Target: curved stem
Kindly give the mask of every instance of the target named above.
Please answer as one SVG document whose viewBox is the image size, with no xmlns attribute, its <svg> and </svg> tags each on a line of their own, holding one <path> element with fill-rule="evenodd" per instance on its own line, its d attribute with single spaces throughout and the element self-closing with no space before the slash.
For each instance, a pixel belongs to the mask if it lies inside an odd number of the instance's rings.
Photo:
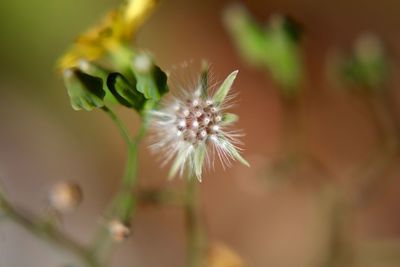
<svg viewBox="0 0 400 267">
<path fill-rule="evenodd" d="M 354 213 L 353 206 L 349 205 L 348 201 L 343 197 L 340 188 L 330 185 L 323 187 L 318 200 L 318 205 L 322 205 L 323 209 L 323 213 L 321 218 L 327 225 L 328 236 L 327 241 L 327 252 L 325 260 L 321 264 L 322 267 L 348 267 L 354 265 L 354 244 L 352 238 L 352 233 L 354 230 Z"/>
<path fill-rule="evenodd" d="M 283 123 L 282 132 L 281 149 L 285 156 L 292 157 L 301 152 L 305 151 L 305 145 L 306 139 L 304 130 L 304 126 L 302 112 L 301 100 L 298 96 L 294 96 L 290 97 L 286 96 L 281 96 L 280 102 L 282 106 L 282 125 Z"/>
<path fill-rule="evenodd" d="M 85 266 L 90 267 L 97 267 L 101 266 L 94 255 L 88 250 L 83 246 L 63 233 L 52 225 L 45 224 L 41 222 L 37 219 L 22 212 L 14 207 L 6 200 L 4 196 L 0 192 L 0 206 L 2 210 L 8 218 L 28 231 L 34 235 L 44 240 L 48 241 L 57 246 L 67 251 L 76 256 Z"/>
<path fill-rule="evenodd" d="M 121 121 L 115 112 L 114 112 L 109 108 L 105 106 L 101 108 L 103 109 L 102 110 L 106 112 L 108 116 L 109 116 L 116 126 L 120 132 L 120 133 L 127 145 L 129 145 L 132 141 L 129 132 L 122 121 L 122 119 Z"/>
<path fill-rule="evenodd" d="M 356 192 L 355 199 L 356 205 L 366 205 L 370 203 L 382 187 L 386 186 L 386 182 L 390 181 L 390 170 L 395 165 L 399 155 L 399 130 L 393 111 L 391 110 L 387 95 L 371 95 L 361 95 L 369 110 L 371 119 L 377 132 L 378 142 L 375 148 L 367 159 L 359 165 L 352 175 L 357 183 L 354 186 L 358 189 L 353 192 Z"/>
<path fill-rule="evenodd" d="M 202 265 L 203 251 L 204 243 L 200 221 L 199 210 L 199 197 L 198 182 L 195 177 L 190 177 L 186 182 L 186 200 L 184 212 L 185 219 L 187 243 L 186 262 L 186 267 L 201 267 Z"/>
<path fill-rule="evenodd" d="M 137 201 L 136 196 L 133 195 L 133 189 L 135 186 L 137 181 L 138 165 L 138 147 L 147 129 L 147 121 L 142 117 L 143 121 L 139 130 L 135 138 L 132 138 L 124 124 L 112 110 L 106 107 L 102 109 L 106 112 L 117 127 L 127 146 L 127 156 L 124 173 L 122 179 L 119 190 L 111 201 L 111 205 L 107 209 L 105 213 L 105 222 L 94 238 L 91 251 L 95 254 L 107 259 L 112 247 L 111 244 L 111 236 L 109 235 L 107 226 L 110 220 L 117 219 L 128 226 L 136 210 Z"/>
</svg>

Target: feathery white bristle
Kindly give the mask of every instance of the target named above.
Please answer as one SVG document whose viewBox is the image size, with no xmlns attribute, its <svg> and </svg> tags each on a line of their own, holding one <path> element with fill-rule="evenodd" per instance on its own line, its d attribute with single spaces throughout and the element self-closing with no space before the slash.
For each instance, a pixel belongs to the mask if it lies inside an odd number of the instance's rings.
<svg viewBox="0 0 400 267">
<path fill-rule="evenodd" d="M 151 127 L 153 134 L 151 149 L 158 154 L 164 155 L 164 164 L 175 158 L 175 161 L 171 170 L 171 175 L 182 174 L 187 167 L 192 174 L 196 170 L 201 169 L 204 163 L 214 166 L 214 158 L 210 157 L 216 153 L 224 168 L 230 165 L 233 159 L 245 161 L 239 154 L 240 149 L 236 146 L 241 143 L 238 138 L 241 136 L 238 132 L 228 130 L 228 128 L 232 122 L 223 122 L 224 112 L 229 105 L 225 101 L 229 102 L 233 99 L 229 96 L 220 103 L 215 103 L 212 97 L 202 95 L 198 89 L 192 91 L 183 89 L 179 97 L 175 97 L 171 103 L 164 105 L 160 111 L 153 111 Z M 211 153 L 206 152 L 201 152 L 204 147 L 211 149 Z M 201 88 L 200 83 L 194 87 L 187 88 Z M 201 178 L 196 171 L 199 181 Z M 210 92 L 210 87 L 206 89 Z"/>
</svg>

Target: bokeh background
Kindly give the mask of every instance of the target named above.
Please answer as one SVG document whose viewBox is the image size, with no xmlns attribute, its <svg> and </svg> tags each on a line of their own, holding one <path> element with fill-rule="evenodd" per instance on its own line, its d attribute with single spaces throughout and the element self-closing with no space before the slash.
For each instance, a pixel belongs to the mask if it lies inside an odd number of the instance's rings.
<svg viewBox="0 0 400 267">
<path fill-rule="evenodd" d="M 393 103 L 398 102 L 399 72 L 396 65 L 400 54 L 400 37 L 398 33 L 400 22 L 400 2 L 392 0 L 370 1 L 358 0 L 342 1 L 294 0 L 242 1 L 260 22 L 265 22 L 274 13 L 288 14 L 302 24 L 304 32 L 302 40 L 306 70 L 304 117 L 309 139 L 309 148 L 328 168 L 333 177 L 323 177 L 318 186 L 310 185 L 311 174 L 306 171 L 299 173 L 295 183 L 281 183 L 263 178 L 263 169 L 278 152 L 282 113 L 276 85 L 265 72 L 248 66 L 238 56 L 222 23 L 222 10 L 231 2 L 207 0 L 199 1 L 169 0 L 162 2 L 156 12 L 140 31 L 135 42 L 137 46 L 152 53 L 161 67 L 168 70 L 174 65 L 190 60 L 196 61 L 206 58 L 211 62 L 215 76 L 221 80 L 234 69 L 241 70 L 234 86 L 240 94 L 240 100 L 234 111 L 240 115 L 239 128 L 245 129 L 245 155 L 253 167 L 249 169 L 236 165 L 224 171 L 219 165 L 214 172 L 207 173 L 201 186 L 203 215 L 210 241 L 223 242 L 239 255 L 248 267 L 300 267 L 323 266 L 324 259 L 329 253 L 329 238 L 330 216 L 319 193 L 323 183 L 346 184 L 343 173 L 363 161 L 374 145 L 377 134 L 366 107 L 359 99 L 328 79 L 326 66 L 328 55 L 335 49 L 350 47 L 355 37 L 364 31 L 374 32 L 384 40 L 393 61 L 390 78 Z M 55 70 L 55 61 L 70 45 L 75 36 L 99 20 L 108 9 L 119 4 L 117 0 L 39 0 L 23 1 L 1 0 L 0 5 L 0 178 L 8 195 L 13 202 L 41 215 L 46 212 L 48 189 L 59 180 L 72 180 L 80 183 L 84 191 L 84 202 L 78 210 L 63 219 L 62 228 L 83 243 L 101 221 L 99 216 L 117 188 L 125 157 L 125 149 L 116 129 L 102 112 L 77 112 L 72 110 L 61 79 Z M 140 208 L 133 224 L 134 233 L 129 240 L 117 246 L 112 266 L 180 267 L 184 264 L 184 226 L 181 208 L 168 206 L 162 207 L 145 206 Z M 346 225 L 345 233 L 360 244 L 354 253 L 363 263 L 354 266 L 400 266 L 400 189 L 399 170 L 391 168 L 395 178 L 373 202 L 354 211 L 350 223 Z M 24 230 L 0 217 L 0 266 L 61 266 L 67 256 L 33 237 Z M 140 153 L 140 187 L 162 186 L 169 188 L 180 188 L 181 181 L 166 182 L 165 176 L 167 169 L 162 169 L 143 143 Z M 139 119 L 122 108 L 121 112 L 134 132 Z"/>
</svg>

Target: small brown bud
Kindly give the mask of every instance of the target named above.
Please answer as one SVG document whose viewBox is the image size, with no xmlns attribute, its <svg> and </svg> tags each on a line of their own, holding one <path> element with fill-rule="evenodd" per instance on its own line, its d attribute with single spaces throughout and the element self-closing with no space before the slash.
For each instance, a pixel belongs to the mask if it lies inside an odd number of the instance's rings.
<svg viewBox="0 0 400 267">
<path fill-rule="evenodd" d="M 51 206 L 56 210 L 63 213 L 71 211 L 75 209 L 82 201 L 83 196 L 81 188 L 77 184 L 63 181 L 56 184 L 51 190 L 49 196 L 49 201 Z"/>
<path fill-rule="evenodd" d="M 109 226 L 109 231 L 114 241 L 119 242 L 121 242 L 125 240 L 130 236 L 131 232 L 130 227 L 127 225 L 118 220 L 115 219 L 115 220 L 110 221 Z"/>
</svg>

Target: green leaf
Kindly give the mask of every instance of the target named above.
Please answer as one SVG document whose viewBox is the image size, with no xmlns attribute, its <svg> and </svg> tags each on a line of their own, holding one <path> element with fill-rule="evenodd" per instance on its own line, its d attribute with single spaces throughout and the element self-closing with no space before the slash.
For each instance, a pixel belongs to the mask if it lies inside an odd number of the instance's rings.
<svg viewBox="0 0 400 267">
<path fill-rule="evenodd" d="M 224 81 L 221 85 L 216 92 L 213 97 L 213 101 L 218 104 L 220 104 L 222 103 L 229 92 L 238 73 L 238 70 L 234 71 L 224 80 Z"/>
<path fill-rule="evenodd" d="M 105 93 L 103 89 L 103 82 L 101 78 L 92 76 L 74 68 L 66 70 L 64 74 L 64 81 L 73 109 L 78 110 L 85 110 L 90 111 L 95 108 L 99 108 L 104 105 L 103 100 Z"/>
<path fill-rule="evenodd" d="M 107 86 L 110 91 L 113 95 L 118 101 L 120 103 L 125 106 L 136 109 L 137 111 L 141 111 L 145 103 L 145 99 L 143 95 L 136 90 L 135 86 L 130 83 L 122 74 L 114 72 L 109 74 L 107 80 Z"/>
<path fill-rule="evenodd" d="M 161 68 L 153 64 L 149 71 L 145 72 L 139 71 L 135 71 L 135 75 L 137 80 L 137 90 L 143 94 L 146 99 L 150 100 L 159 101 L 164 94 L 168 92 L 167 80 L 167 76 L 161 69 Z"/>
</svg>

